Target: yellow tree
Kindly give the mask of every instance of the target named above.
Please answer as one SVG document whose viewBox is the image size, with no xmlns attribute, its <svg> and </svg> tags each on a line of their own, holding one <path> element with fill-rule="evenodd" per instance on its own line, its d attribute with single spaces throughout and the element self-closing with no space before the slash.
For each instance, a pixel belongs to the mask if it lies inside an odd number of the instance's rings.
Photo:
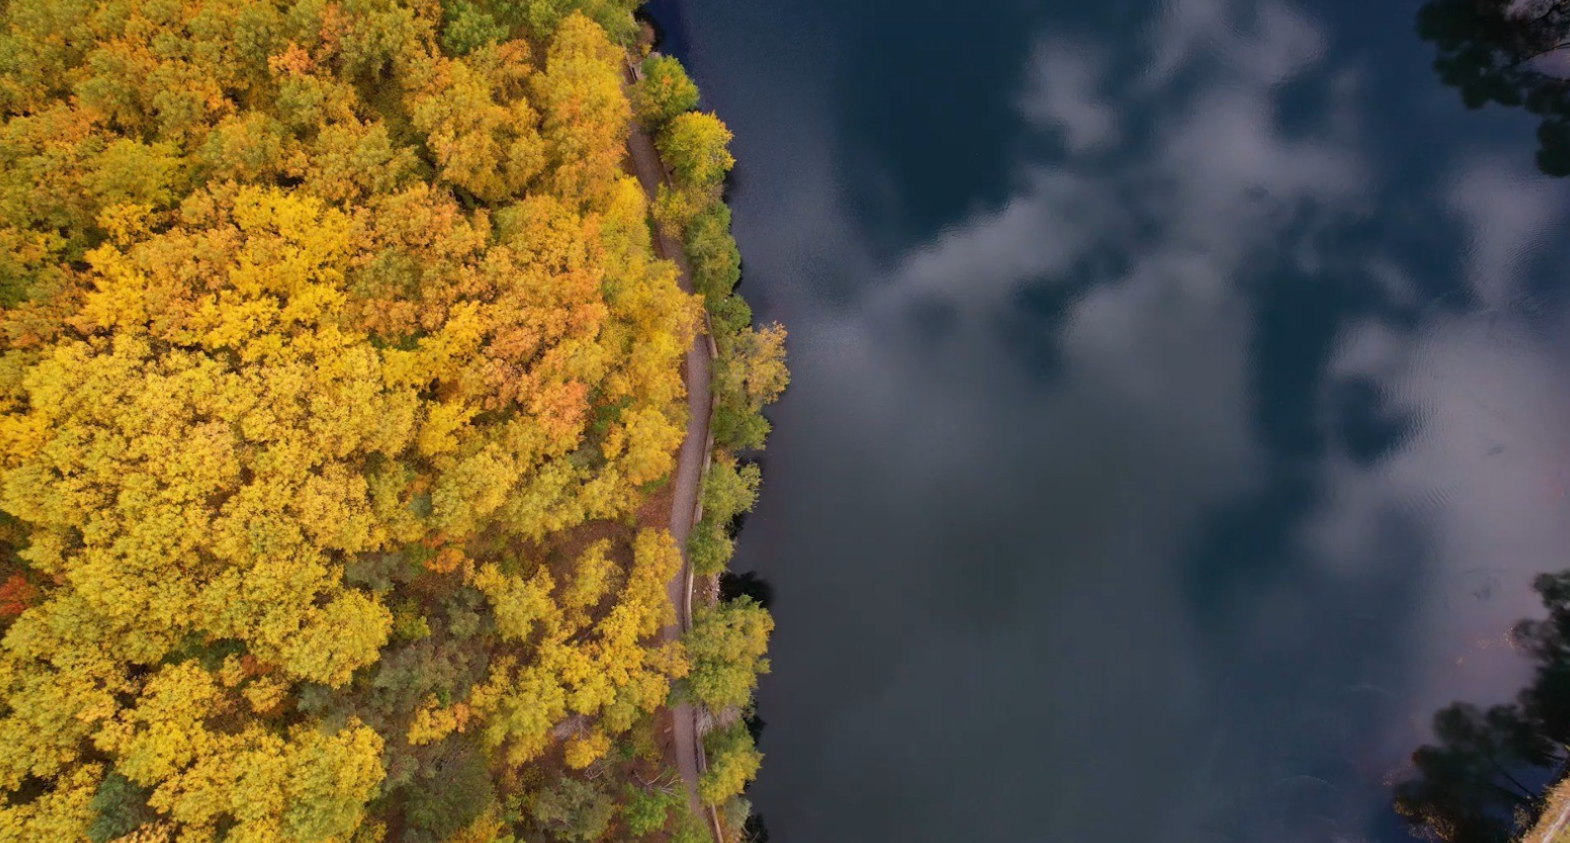
<svg viewBox="0 0 1570 843">
<path fill-rule="evenodd" d="M 513 42 L 479 52 L 465 60 L 434 59 L 426 81 L 407 99 L 415 127 L 425 134 L 425 144 L 438 165 L 441 180 L 488 202 L 500 202 L 516 197 L 545 166 L 545 144 L 537 128 L 538 117 L 526 99 L 508 93 L 531 75 L 526 44 Z"/>
<path fill-rule="evenodd" d="M 91 254 L 93 288 L 75 325 L 83 338 L 58 345 L 21 379 L 27 410 L 4 419 L 3 505 L 45 537 L 28 561 L 62 579 L 110 628 L 123 627 L 155 660 L 177 640 L 190 635 L 236 639 L 298 678 L 341 685 L 355 668 L 373 660 L 387 633 L 389 615 L 372 599 L 339 583 L 337 560 L 387 543 L 357 465 L 374 453 L 398 453 L 409 440 L 418 408 L 414 393 L 385 385 L 377 353 L 334 325 L 343 297 L 333 287 L 355 236 L 353 221 L 308 199 L 244 189 L 212 210 L 211 227 L 173 231 L 125 250 L 107 245 Z M 212 277 L 204 291 L 182 277 L 194 268 Z"/>
<path fill-rule="evenodd" d="M 665 56 L 652 56 L 642 63 L 640 80 L 632 87 L 630 99 L 638 120 L 647 128 L 656 129 L 672 118 L 698 106 L 699 91 L 677 59 Z"/>
<path fill-rule="evenodd" d="M 533 91 L 544 119 L 542 132 L 547 144 L 552 192 L 557 196 L 591 202 L 602 201 L 615 180 L 622 157 L 631 110 L 622 88 L 621 51 L 611 43 L 603 30 L 583 15 L 574 13 L 560 24 L 550 45 L 544 72 L 534 78 Z"/>
<path fill-rule="evenodd" d="M 390 540 L 360 469 L 368 458 L 402 451 L 411 438 L 419 403 L 413 392 L 385 384 L 377 352 L 336 325 L 344 297 L 334 288 L 356 236 L 353 220 L 310 199 L 248 189 L 213 198 L 182 227 L 126 248 L 107 245 L 90 254 L 92 286 L 73 325 L 77 338 L 59 342 L 19 376 L 19 409 L 0 420 L 0 502 L 33 527 L 27 562 L 57 582 L 45 601 L 23 613 L 3 642 L 0 785 L 9 791 L 27 774 L 55 782 L 56 793 L 68 793 L 82 770 L 82 742 L 90 733 L 134 781 L 156 788 L 154 805 L 186 829 L 200 829 L 229 818 L 257 830 L 251 839 L 325 840 L 344 831 L 380 776 L 378 739 L 365 729 L 325 737 L 307 729 L 282 739 L 264 729 L 215 738 L 194 725 L 225 697 L 204 671 L 186 662 L 149 680 L 140 705 L 118 714 L 115 694 L 134 689 L 133 667 L 155 664 L 181 649 L 229 639 L 294 679 L 342 686 L 354 670 L 373 661 L 388 635 L 389 613 L 372 597 L 342 584 L 341 563 L 347 556 L 384 547 Z"/>
<path fill-rule="evenodd" d="M 669 471 L 686 422 L 680 362 L 698 327 L 698 300 L 679 291 L 673 264 L 653 258 L 644 193 L 622 170 L 629 114 L 619 41 L 631 34 L 630 0 L 539 0 L 514 9 L 401 1 L 17 0 L 0 9 L 0 402 L 0 509 L 17 519 L 26 600 L 8 600 L 0 660 L 0 842 L 96 838 L 152 841 L 363 841 L 377 840 L 387 827 L 363 812 L 380 789 L 395 807 L 454 756 L 515 794 L 516 768 L 561 742 L 572 766 L 589 765 L 663 700 L 688 667 L 682 646 L 659 640 L 672 614 L 663 587 L 681 563 L 668 536 L 621 527 Z M 482 786 L 443 827 L 485 837 L 500 809 Z M 548 566 L 527 561 L 577 543 L 569 531 L 596 520 L 616 538 Z M 534 41 L 506 40 L 519 25 Z"/>
<path fill-rule="evenodd" d="M 657 144 L 664 162 L 671 168 L 676 182 L 682 187 L 711 188 L 721 183 L 736 161 L 727 148 L 733 136 L 722 121 L 712 113 L 690 112 L 677 115 L 667 123 L 657 139 Z"/>
<path fill-rule="evenodd" d="M 344 839 L 358 827 L 366 803 L 384 776 L 379 760 L 383 742 L 375 732 L 354 720 L 332 733 L 312 723 L 296 725 L 282 735 L 254 723 L 237 731 L 216 731 L 205 724 L 231 710 L 236 702 L 201 666 L 189 661 L 163 668 L 149 678 L 136 704 L 99 730 L 94 743 L 117 759 L 117 770 L 135 783 L 151 789 L 148 805 L 171 819 L 190 839 L 210 839 L 220 824 L 231 824 L 226 839 L 254 843 L 269 841 L 312 843 Z"/>
</svg>

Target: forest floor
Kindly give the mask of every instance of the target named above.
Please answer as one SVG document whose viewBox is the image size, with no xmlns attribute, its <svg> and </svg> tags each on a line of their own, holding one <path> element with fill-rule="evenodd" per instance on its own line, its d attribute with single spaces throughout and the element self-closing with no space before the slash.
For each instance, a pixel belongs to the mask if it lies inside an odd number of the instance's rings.
<svg viewBox="0 0 1570 843">
<path fill-rule="evenodd" d="M 677 621 L 662 632 L 667 641 L 678 639 L 691 625 L 692 575 L 686 545 L 695 521 L 702 477 L 711 446 L 709 437 L 711 357 L 707 339 L 700 334 L 688 350 L 683 368 L 687 389 L 688 421 L 672 481 L 671 533 L 682 554 L 682 567 L 666 588 L 676 612 Z M 688 801 L 694 816 L 704 816 L 697 789 L 703 752 L 692 705 L 684 702 L 671 707 L 673 737 L 677 767 L 686 786 Z M 652 204 L 659 185 L 668 179 L 651 136 L 641 127 L 634 124 L 628 140 L 629 158 L 634 172 Z M 678 283 L 684 292 L 693 293 L 690 268 L 682 244 L 655 227 L 654 244 L 657 255 L 675 263 L 679 270 Z"/>
</svg>

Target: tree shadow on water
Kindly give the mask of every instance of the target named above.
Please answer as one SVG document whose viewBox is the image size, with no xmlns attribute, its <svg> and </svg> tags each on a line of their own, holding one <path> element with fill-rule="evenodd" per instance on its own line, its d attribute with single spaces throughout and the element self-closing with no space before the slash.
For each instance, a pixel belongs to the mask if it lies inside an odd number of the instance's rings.
<svg viewBox="0 0 1570 843">
<path fill-rule="evenodd" d="M 1415 16 L 1418 37 L 1433 43 L 1438 51 L 1433 67 L 1444 84 L 1457 88 L 1467 108 L 1478 109 L 1489 103 L 1522 108 L 1540 118 L 1536 164 L 1543 174 L 1559 177 L 1570 175 L 1570 0 L 1428 0 Z"/>
<path fill-rule="evenodd" d="M 1457 701 L 1439 711 L 1432 722 L 1437 743 L 1421 746 L 1411 757 L 1411 775 L 1395 785 L 1393 805 L 1416 837 L 1450 843 L 1508 843 L 1528 828 L 1542 810 L 1546 788 L 1570 772 L 1570 571 L 1539 575 L 1533 584 L 1549 613 L 1547 619 L 1519 621 L 1512 633 L 1515 647 L 1530 659 L 1534 667 L 1532 680 L 1511 703 L 1484 708 Z"/>
<path fill-rule="evenodd" d="M 732 600 L 748 596 L 765 609 L 769 608 L 773 599 L 773 589 L 770 583 L 755 572 L 751 571 L 736 573 L 727 571 L 720 576 L 720 595 L 723 600 Z"/>
</svg>

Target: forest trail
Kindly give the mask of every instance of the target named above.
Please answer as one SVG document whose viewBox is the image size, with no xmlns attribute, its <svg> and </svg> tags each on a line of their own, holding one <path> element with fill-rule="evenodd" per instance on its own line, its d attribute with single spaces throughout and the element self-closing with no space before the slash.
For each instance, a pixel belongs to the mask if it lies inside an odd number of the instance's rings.
<svg viewBox="0 0 1570 843">
<path fill-rule="evenodd" d="M 699 490 L 711 445 L 709 437 L 711 352 L 707 337 L 699 334 L 686 354 L 685 371 L 689 417 L 673 478 L 674 494 L 670 531 L 682 554 L 682 567 L 666 588 L 676 612 L 677 622 L 664 628 L 662 635 L 668 640 L 676 640 L 691 626 L 692 576 L 686 545 L 697 516 Z M 703 760 L 693 705 L 682 703 L 671 707 L 677 762 L 694 816 L 705 816 L 696 788 Z M 628 149 L 633 169 L 652 206 L 659 185 L 668 181 L 650 133 L 634 123 L 628 139 Z M 654 245 L 658 255 L 677 264 L 679 285 L 684 292 L 693 293 L 690 267 L 681 243 L 655 228 Z"/>
</svg>

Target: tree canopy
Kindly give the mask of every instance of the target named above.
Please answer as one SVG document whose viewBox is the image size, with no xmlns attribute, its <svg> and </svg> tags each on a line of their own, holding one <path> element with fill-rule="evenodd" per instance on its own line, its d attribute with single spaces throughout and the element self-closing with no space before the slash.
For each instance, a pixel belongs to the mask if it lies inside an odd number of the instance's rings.
<svg viewBox="0 0 1570 843">
<path fill-rule="evenodd" d="M 641 65 L 641 77 L 632 89 L 630 97 L 637 118 L 646 126 L 657 129 L 675 117 L 696 108 L 699 100 L 698 89 L 688 76 L 679 61 L 667 56 L 651 56 Z"/>
<path fill-rule="evenodd" d="M 773 622 L 769 614 L 749 598 L 744 597 L 695 612 L 693 629 L 688 638 L 688 648 L 693 662 L 689 681 L 696 698 L 712 710 L 746 707 L 749 702 L 759 674 L 769 672 L 769 661 L 763 657 Z"/>
<path fill-rule="evenodd" d="M 1428 0 L 1418 11 L 1415 26 L 1420 37 L 1435 44 L 1437 54 L 1433 67 L 1443 83 L 1457 89 L 1467 108 L 1480 108 L 1490 103 L 1511 107 L 1522 107 L 1539 118 L 1537 164 L 1542 173 L 1554 176 L 1570 176 L 1570 64 L 1570 1 L 1553 0 Z"/>
<path fill-rule="evenodd" d="M 670 126 L 662 144 L 684 182 L 714 198 L 731 162 L 723 123 L 691 111 L 697 94 L 678 65 L 656 61 L 630 102 L 623 80 L 633 0 L 449 0 L 13 0 L 0 8 L 0 740 L 0 840 L 321 843 L 600 838 L 616 819 L 619 793 L 586 772 L 636 768 L 673 682 L 689 675 L 719 702 L 744 703 L 770 622 L 723 606 L 695 657 L 659 632 L 675 618 L 665 589 L 682 559 L 656 512 L 687 422 L 680 362 L 701 324 L 701 298 L 680 291 L 675 266 L 652 251 L 649 201 L 623 164 L 633 110 Z M 727 377 L 750 408 L 784 380 L 767 366 Z M 744 347 L 761 361 L 779 360 L 767 331 Z M 728 765 L 724 790 L 737 790 L 757 766 Z M 745 677 L 720 662 L 739 646 Z M 654 833 L 654 811 L 642 805 L 639 824 Z"/>
</svg>

